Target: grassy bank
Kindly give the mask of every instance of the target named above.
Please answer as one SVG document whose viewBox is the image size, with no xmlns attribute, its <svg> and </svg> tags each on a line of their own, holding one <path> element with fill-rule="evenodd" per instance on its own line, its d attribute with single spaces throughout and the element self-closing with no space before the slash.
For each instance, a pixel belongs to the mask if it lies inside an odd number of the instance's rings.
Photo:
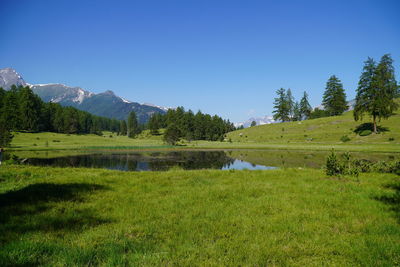
<svg viewBox="0 0 400 267">
<path fill-rule="evenodd" d="M 370 118 L 366 117 L 363 121 L 354 121 L 352 112 L 347 112 L 340 116 L 329 117 L 309 120 L 298 122 L 289 122 L 251 127 L 226 134 L 233 142 L 248 143 L 260 143 L 281 144 L 285 146 L 320 146 L 333 145 L 338 147 L 345 146 L 352 147 L 372 146 L 382 147 L 389 146 L 400 147 L 400 114 L 395 115 L 386 120 L 382 120 L 379 124 L 381 130 L 381 134 L 371 134 L 367 136 L 360 136 L 357 130 L 360 125 L 371 122 Z M 349 138 L 343 139 L 344 135 Z"/>
<path fill-rule="evenodd" d="M 297 143 L 293 142 L 280 143 L 256 141 L 247 141 L 219 142 L 201 141 L 183 142 L 178 146 L 173 147 L 163 143 L 160 136 L 143 135 L 138 138 L 132 139 L 125 136 L 121 136 L 111 133 L 106 133 L 102 136 L 92 135 L 72 135 L 45 132 L 41 133 L 16 133 L 11 146 L 8 150 L 15 151 L 53 151 L 62 150 L 89 151 L 148 150 L 205 149 L 262 149 L 285 150 L 328 151 L 333 148 L 338 151 L 383 152 L 400 153 L 400 144 L 395 142 L 369 143 L 363 143 L 359 144 L 338 142 L 332 143 L 328 142 L 325 144 L 321 142 L 316 143 L 310 142 Z"/>
<path fill-rule="evenodd" d="M 62 266 L 81 265 L 240 265 L 277 265 L 312 266 L 330 265 L 343 266 L 392 266 L 400 263 L 399 178 L 388 174 L 363 174 L 358 178 L 329 179 L 319 170 L 302 170 L 294 169 L 267 171 L 181 171 L 130 173 L 94 169 L 46 168 L 15 166 L 1 166 L 0 171 L 0 206 L 1 210 L 0 239 L 0 265 L 31 265 L 42 264 Z"/>
</svg>

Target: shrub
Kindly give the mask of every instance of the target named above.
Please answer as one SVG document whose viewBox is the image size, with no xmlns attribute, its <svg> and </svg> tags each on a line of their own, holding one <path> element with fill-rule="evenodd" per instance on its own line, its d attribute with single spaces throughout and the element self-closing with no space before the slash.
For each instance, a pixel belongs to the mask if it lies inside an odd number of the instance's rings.
<svg viewBox="0 0 400 267">
<path fill-rule="evenodd" d="M 343 136 L 339 139 L 343 142 L 347 142 L 351 140 L 351 139 L 346 135 Z"/>
<path fill-rule="evenodd" d="M 370 130 L 364 130 L 360 132 L 359 135 L 362 136 L 367 136 L 371 134 L 373 132 Z"/>
<path fill-rule="evenodd" d="M 369 172 L 371 172 L 371 170 L 373 163 L 371 161 L 363 159 L 356 159 L 354 160 L 353 161 L 353 165 L 357 168 L 358 168 L 360 172 L 364 173 Z"/>
<path fill-rule="evenodd" d="M 326 174 L 329 176 L 333 176 L 342 174 L 342 165 L 341 165 L 337 156 L 333 149 L 331 153 L 327 158 L 326 165 Z"/>
<path fill-rule="evenodd" d="M 396 140 L 392 137 L 388 138 L 388 141 L 392 141 Z"/>
</svg>

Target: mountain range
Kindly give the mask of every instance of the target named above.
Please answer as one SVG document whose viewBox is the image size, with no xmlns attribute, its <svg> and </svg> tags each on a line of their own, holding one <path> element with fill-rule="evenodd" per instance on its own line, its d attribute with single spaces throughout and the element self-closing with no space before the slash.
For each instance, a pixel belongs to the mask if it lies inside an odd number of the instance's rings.
<svg viewBox="0 0 400 267">
<path fill-rule="evenodd" d="M 122 120 L 122 119 L 126 119 L 131 111 L 135 111 L 136 114 L 140 123 L 146 123 L 152 114 L 157 113 L 163 114 L 169 109 L 167 108 L 146 103 L 142 104 L 130 101 L 116 95 L 110 90 L 97 94 L 83 89 L 79 87 L 72 87 L 65 85 L 56 83 L 48 84 L 28 84 L 17 71 L 11 68 L 5 68 L 0 70 L 0 87 L 6 90 L 10 89 L 12 85 L 23 86 L 28 86 L 44 101 L 58 103 L 64 106 L 71 106 L 81 110 L 89 112 L 95 115 Z"/>
</svg>

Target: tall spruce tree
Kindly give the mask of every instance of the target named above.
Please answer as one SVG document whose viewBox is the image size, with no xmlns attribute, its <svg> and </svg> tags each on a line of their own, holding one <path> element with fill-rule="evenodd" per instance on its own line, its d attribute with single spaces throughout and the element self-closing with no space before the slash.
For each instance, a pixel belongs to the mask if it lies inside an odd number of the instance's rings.
<svg viewBox="0 0 400 267">
<path fill-rule="evenodd" d="M 295 101 L 290 88 L 286 90 L 286 101 L 289 111 L 289 120 L 294 120 L 294 115 Z"/>
<path fill-rule="evenodd" d="M 39 122 L 41 110 L 41 101 L 39 97 L 33 93 L 29 87 L 24 87 L 20 89 L 19 95 L 20 93 L 19 100 L 19 112 L 20 116 L 21 128 L 27 131 L 34 132 L 39 130 Z"/>
<path fill-rule="evenodd" d="M 300 105 L 300 110 L 301 118 L 305 120 L 310 118 L 311 112 L 312 112 L 312 108 L 310 104 L 309 103 L 308 98 L 308 94 L 304 91 L 303 97 L 301 98 Z"/>
<path fill-rule="evenodd" d="M 150 118 L 148 122 L 148 129 L 149 129 L 151 134 L 153 135 L 157 135 L 159 134 L 160 122 L 160 114 L 158 113 L 154 113 Z"/>
<path fill-rule="evenodd" d="M 14 85 L 12 85 L 11 89 L 8 91 L 4 97 L 3 104 L 0 115 L 2 117 L 2 121 L 6 123 L 7 123 L 9 129 L 12 130 L 17 130 L 21 129 L 21 120 L 20 122 L 21 117 L 19 111 L 19 104 L 18 106 L 19 98 L 19 88 L 18 88 Z"/>
<path fill-rule="evenodd" d="M 273 116 L 274 120 L 280 120 L 284 122 L 290 120 L 290 108 L 287 99 L 287 94 L 285 90 L 286 89 L 281 88 L 275 92 L 278 96 L 278 97 L 274 99 L 274 105 Z"/>
<path fill-rule="evenodd" d="M 340 80 L 334 75 L 332 76 L 331 76 L 327 82 L 325 91 L 323 96 L 323 100 L 322 105 L 323 103 L 324 108 L 330 116 L 340 115 L 345 111 L 346 111 L 348 107 L 347 105 L 345 92 L 343 88 L 343 86 Z"/>
<path fill-rule="evenodd" d="M 0 117 L 0 148 L 8 147 L 10 144 L 12 140 L 13 136 L 10 131 L 10 127 L 9 129 L 8 124 L 5 120 L 4 122 L 4 117 Z"/>
<path fill-rule="evenodd" d="M 127 135 L 127 124 L 125 120 L 121 120 L 120 123 L 120 135 L 125 136 Z"/>
<path fill-rule="evenodd" d="M 296 101 L 293 107 L 293 115 L 292 120 L 295 121 L 301 121 L 302 119 L 301 109 L 300 106 L 299 102 Z"/>
<path fill-rule="evenodd" d="M 399 88 L 395 79 L 395 76 L 392 57 L 388 54 L 385 54 L 381 59 L 377 67 L 375 62 L 372 58 L 368 58 L 364 63 L 363 71 L 358 84 L 355 108 L 354 111 L 354 118 L 356 121 L 362 118 L 364 113 L 368 113 L 372 117 L 373 123 L 373 129 L 374 133 L 377 133 L 377 119 L 386 118 L 390 117 L 398 107 L 397 103 L 395 102 L 395 98 L 398 97 L 398 92 Z"/>
<path fill-rule="evenodd" d="M 136 114 L 134 111 L 131 111 L 131 112 L 128 117 L 128 121 L 127 126 L 128 137 L 133 138 L 140 132 Z"/>
</svg>

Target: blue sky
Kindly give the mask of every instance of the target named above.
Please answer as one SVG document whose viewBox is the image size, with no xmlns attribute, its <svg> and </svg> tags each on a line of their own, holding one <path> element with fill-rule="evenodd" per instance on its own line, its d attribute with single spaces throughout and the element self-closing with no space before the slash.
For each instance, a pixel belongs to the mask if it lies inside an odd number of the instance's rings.
<svg viewBox="0 0 400 267">
<path fill-rule="evenodd" d="M 164 106 L 179 106 L 218 115 L 236 122 L 245 120 L 252 116 L 271 115 L 275 91 L 281 87 L 291 88 L 296 98 L 300 98 L 304 90 L 308 91 L 313 107 L 320 104 L 326 81 L 333 74 L 337 75 L 343 82 L 348 98 L 353 98 L 364 60 L 369 56 L 378 60 L 385 53 L 392 53 L 398 78 L 400 69 L 400 1 L 266 1 L 216 1 L 196 0 L 140 1 L 46 1 L 0 0 L 0 68 L 13 66 L 29 83 L 46 83 L 57 82 L 97 92 L 112 90 L 118 95 L 133 101 L 148 102 Z"/>
</svg>

